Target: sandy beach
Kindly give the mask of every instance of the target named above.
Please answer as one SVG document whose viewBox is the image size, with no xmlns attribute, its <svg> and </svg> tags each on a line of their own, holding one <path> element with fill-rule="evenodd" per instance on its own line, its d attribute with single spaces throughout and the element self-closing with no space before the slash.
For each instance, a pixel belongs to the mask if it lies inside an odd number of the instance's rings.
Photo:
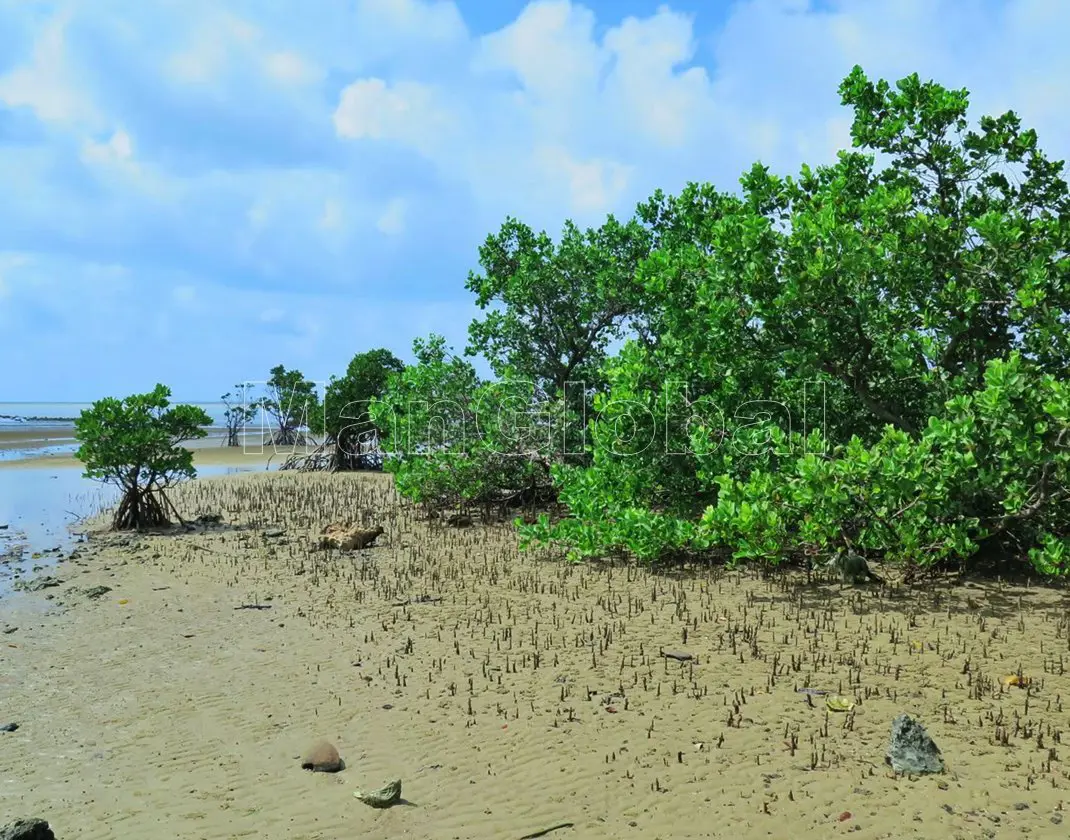
<svg viewBox="0 0 1070 840">
<path fill-rule="evenodd" d="M 861 838 L 1061 836 L 1068 777 L 1060 738 L 1069 727 L 1068 598 L 1054 590 L 977 583 L 877 590 L 699 568 L 660 573 L 624 564 L 569 565 L 546 552 L 520 554 L 510 526 L 449 527 L 424 521 L 394 496 L 389 476 L 257 473 L 198 480 L 175 497 L 185 515 L 219 512 L 224 524 L 172 535 L 96 535 L 52 571 L 61 585 L 0 601 L 0 722 L 18 722 L 17 732 L 0 732 L 0 793 L 4 814 L 47 818 L 59 837 L 226 838 L 521 838 L 563 824 L 549 838 L 825 837 L 846 834 Z M 903 711 L 923 722 L 944 753 L 946 774 L 895 778 L 883 763 L 891 720 Z M 385 531 L 373 548 L 349 553 L 311 550 L 316 533 L 331 521 L 382 525 Z M 347 768 L 334 775 L 303 771 L 298 757 L 321 737 L 337 745 Z M 400 778 L 405 802 L 387 810 L 370 809 L 352 794 Z M 835 691 L 858 704 L 850 713 L 829 712 L 820 698 L 795 691 L 803 685 Z M 1028 691 L 1002 685 L 1001 678 L 1020 669 L 1034 680 Z M 110 588 L 94 599 L 84 593 L 93 585 Z"/>
</svg>

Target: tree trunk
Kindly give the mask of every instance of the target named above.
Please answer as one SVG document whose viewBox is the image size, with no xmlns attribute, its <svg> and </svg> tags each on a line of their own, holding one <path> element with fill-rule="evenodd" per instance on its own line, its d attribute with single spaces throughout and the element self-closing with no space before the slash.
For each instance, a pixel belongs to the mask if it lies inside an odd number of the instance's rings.
<svg viewBox="0 0 1070 840">
<path fill-rule="evenodd" d="M 124 494 L 113 518 L 113 530 L 124 530 L 162 527 L 170 524 L 162 503 L 162 491 L 143 488 L 135 484 L 126 486 Z"/>
</svg>

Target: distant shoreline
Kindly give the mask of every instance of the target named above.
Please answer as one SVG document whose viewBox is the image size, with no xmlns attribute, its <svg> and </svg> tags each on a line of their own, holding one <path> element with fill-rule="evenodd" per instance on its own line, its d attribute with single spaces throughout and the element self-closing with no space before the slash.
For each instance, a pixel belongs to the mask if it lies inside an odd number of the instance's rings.
<svg viewBox="0 0 1070 840">
<path fill-rule="evenodd" d="M 53 423 L 68 423 L 73 425 L 77 418 L 73 417 L 57 417 L 32 415 L 26 416 L 20 415 L 0 414 L 0 420 L 6 420 L 18 423 L 48 422 Z"/>
<path fill-rule="evenodd" d="M 185 446 L 194 456 L 194 466 L 222 466 L 266 468 L 271 464 L 281 464 L 291 452 L 280 448 L 278 452 L 272 452 L 271 447 L 262 447 L 258 453 L 255 447 L 224 447 L 217 444 L 213 446 Z M 70 452 L 47 452 L 36 454 L 20 451 L 19 456 L 0 460 L 0 470 L 19 469 L 44 469 L 83 468 L 83 464 Z"/>
<path fill-rule="evenodd" d="M 20 426 L 0 427 L 0 470 L 28 468 L 82 468 L 82 463 L 73 455 L 78 445 L 71 428 L 28 428 Z M 264 468 L 270 462 L 274 464 L 282 463 L 293 451 L 292 447 L 274 447 L 262 444 L 262 436 L 258 433 L 247 436 L 243 446 L 234 447 L 224 446 L 226 429 L 211 427 L 206 437 L 185 442 L 184 446 L 194 454 L 194 463 L 198 466 L 224 466 Z"/>
</svg>

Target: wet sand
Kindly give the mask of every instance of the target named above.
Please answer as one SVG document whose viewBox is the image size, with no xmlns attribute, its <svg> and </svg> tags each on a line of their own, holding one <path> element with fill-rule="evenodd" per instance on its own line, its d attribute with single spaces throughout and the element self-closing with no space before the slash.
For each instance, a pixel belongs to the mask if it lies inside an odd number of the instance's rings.
<svg viewBox="0 0 1070 840">
<path fill-rule="evenodd" d="M 52 565 L 58 553 L 68 551 L 75 542 L 80 521 L 114 504 L 118 497 L 117 487 L 83 477 L 84 465 L 70 454 L 51 454 L 38 447 L 16 453 L 22 457 L 0 460 L 0 597 L 8 593 L 18 578 L 34 568 L 44 569 Z M 289 453 L 283 449 L 275 456 L 270 448 L 250 449 L 220 447 L 217 440 L 215 445 L 192 449 L 198 476 L 203 477 L 250 471 L 259 471 L 278 466 Z"/>
<path fill-rule="evenodd" d="M 0 458 L 0 470 L 32 468 L 50 469 L 81 468 L 82 464 L 73 454 L 73 441 L 67 433 L 53 433 L 49 436 L 42 434 L 41 430 L 32 431 L 3 429 L 0 433 L 0 454 L 6 453 L 8 457 Z M 233 447 L 223 446 L 220 435 L 213 436 L 187 442 L 185 447 L 193 452 L 195 466 L 264 466 L 269 462 L 278 465 L 294 452 L 293 447 L 279 447 L 265 446 L 257 440 L 250 441 L 248 445 Z M 71 451 L 51 451 L 59 445 Z"/>
<path fill-rule="evenodd" d="M 33 427 L 27 428 L 17 426 L 13 427 L 0 427 L 0 449 L 12 449 L 24 447 L 28 444 L 45 445 L 73 442 L 73 429 L 67 428 Z"/>
<path fill-rule="evenodd" d="M 545 552 L 520 554 L 509 526 L 454 529 L 423 521 L 393 496 L 389 476 L 250 474 L 196 481 L 175 498 L 185 514 L 219 511 L 226 525 L 173 536 L 93 537 L 83 553 L 57 567 L 62 586 L 0 603 L 1 622 L 19 629 L 0 636 L 0 717 L 22 724 L 15 733 L 0 733 L 0 787 L 5 815 L 47 817 L 60 838 L 392 838 L 519 838 L 567 822 L 547 838 L 852 837 L 863 838 L 1065 837 L 1062 806 L 1070 784 L 1061 740 L 1069 729 L 1070 603 L 1062 592 L 992 583 L 915 589 L 807 585 L 791 574 L 763 578 L 706 567 L 659 574 L 624 564 L 568 565 Z M 903 711 L 917 717 L 940 745 L 949 771 L 932 777 L 894 778 L 883 763 L 892 718 Z M 312 536 L 336 519 L 386 528 L 375 548 L 349 554 L 311 551 Z M 348 766 L 336 776 L 301 771 L 297 757 L 319 737 L 335 742 Z M 400 777 L 405 804 L 373 810 L 352 795 Z M 835 713 L 795 690 L 806 685 L 845 694 L 858 703 L 852 714 Z M 1004 687 L 999 678 L 1020 668 L 1035 680 L 1029 691 Z M 111 587 L 95 601 L 73 590 L 94 585 Z M 662 650 L 690 653 L 690 662 L 664 658 Z"/>
</svg>

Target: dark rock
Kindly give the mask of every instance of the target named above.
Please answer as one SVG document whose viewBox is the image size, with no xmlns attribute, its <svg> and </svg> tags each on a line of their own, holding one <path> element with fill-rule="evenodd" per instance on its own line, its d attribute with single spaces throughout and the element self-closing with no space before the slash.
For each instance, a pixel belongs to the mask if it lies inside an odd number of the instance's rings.
<svg viewBox="0 0 1070 840">
<path fill-rule="evenodd" d="M 895 772 L 916 775 L 943 772 L 945 768 L 941 752 L 923 726 L 905 714 L 901 714 L 892 722 L 890 742 L 885 760 Z"/>
<path fill-rule="evenodd" d="M 474 523 L 470 515 L 458 513 L 450 516 L 446 520 L 447 524 L 453 527 L 469 527 Z"/>
<path fill-rule="evenodd" d="M 57 840 L 47 821 L 35 818 L 18 820 L 0 829 L 0 840 Z"/>
<path fill-rule="evenodd" d="M 9 723 L 0 725 L 0 732 L 14 732 L 19 728 L 19 724 L 14 722 Z"/>
<path fill-rule="evenodd" d="M 337 772 L 344 769 L 344 764 L 336 748 L 328 742 L 322 741 L 313 746 L 302 759 L 301 764 L 302 768 L 317 772 Z"/>
<path fill-rule="evenodd" d="M 36 592 L 45 589 L 59 586 L 64 582 L 56 578 L 47 575 L 30 581 L 17 581 L 13 586 L 14 589 L 30 592 Z"/>
</svg>

